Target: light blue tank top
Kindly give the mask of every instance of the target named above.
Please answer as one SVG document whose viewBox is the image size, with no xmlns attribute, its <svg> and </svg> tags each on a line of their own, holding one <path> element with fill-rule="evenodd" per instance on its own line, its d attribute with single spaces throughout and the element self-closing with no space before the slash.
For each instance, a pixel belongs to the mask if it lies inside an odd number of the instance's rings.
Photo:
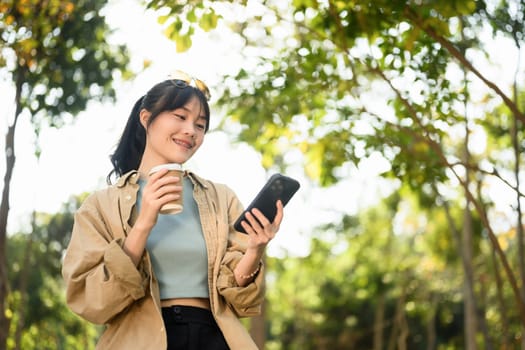
<svg viewBox="0 0 525 350">
<path fill-rule="evenodd" d="M 153 268 L 159 284 L 160 294 L 160 299 L 181 298 L 191 298 L 195 297 L 204 298 L 209 298 L 208 279 L 208 263 L 206 246 L 202 230 L 198 208 L 193 196 L 193 184 L 186 175 L 183 179 L 183 212 L 176 214 L 158 215 L 158 219 L 148 238 L 146 246 L 151 258 Z M 139 180 L 140 187 L 137 199 L 137 209 L 140 210 L 142 198 L 142 192 L 145 185 L 145 180 Z"/>
</svg>

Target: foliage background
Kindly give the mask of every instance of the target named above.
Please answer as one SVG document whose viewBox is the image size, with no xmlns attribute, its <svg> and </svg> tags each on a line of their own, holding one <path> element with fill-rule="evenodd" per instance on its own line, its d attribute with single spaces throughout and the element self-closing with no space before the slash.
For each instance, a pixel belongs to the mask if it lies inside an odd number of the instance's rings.
<svg viewBox="0 0 525 350">
<path fill-rule="evenodd" d="M 524 267 L 522 210 L 523 198 L 523 73 L 522 50 L 525 7 L 523 1 L 347 1 L 260 1 L 171 2 L 151 0 L 143 5 L 158 12 L 159 22 L 168 38 L 175 41 L 181 52 L 191 47 L 196 34 L 210 35 L 226 23 L 242 46 L 243 61 L 220 81 L 215 108 L 223 118 L 215 128 L 256 149 L 267 172 L 284 171 L 305 175 L 304 207 L 313 206 L 308 195 L 316 191 L 327 191 L 355 178 L 367 162 L 378 162 L 383 176 L 376 200 L 356 212 L 353 193 L 341 190 L 333 200 L 344 204 L 330 208 L 333 220 L 303 232 L 309 243 L 308 254 L 297 256 L 284 250 L 279 256 L 269 256 L 268 295 L 264 318 L 251 324 L 253 335 L 269 349 L 429 349 L 524 348 Z M 30 232 L 13 233 L 8 239 L 10 291 L 8 316 L 12 320 L 8 347 L 33 348 L 38 338 L 46 348 L 86 348 L 97 336 L 98 329 L 69 314 L 63 303 L 58 267 L 60 254 L 66 243 L 72 213 L 82 197 L 74 197 L 56 214 L 34 214 Z M 512 75 L 503 75 L 500 52 L 491 50 L 490 41 L 504 42 Z M 36 308 L 21 318 L 19 304 Z"/>
</svg>

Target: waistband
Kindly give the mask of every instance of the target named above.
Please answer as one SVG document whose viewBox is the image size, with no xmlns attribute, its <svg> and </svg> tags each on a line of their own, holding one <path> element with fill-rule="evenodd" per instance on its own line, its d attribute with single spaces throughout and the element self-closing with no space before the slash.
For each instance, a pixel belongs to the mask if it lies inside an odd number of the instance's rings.
<svg viewBox="0 0 525 350">
<path fill-rule="evenodd" d="M 165 323 L 201 323 L 211 325 L 216 325 L 216 322 L 211 311 L 203 308 L 195 307 L 191 306 L 173 305 L 175 306 L 162 307 L 162 316 Z"/>
</svg>

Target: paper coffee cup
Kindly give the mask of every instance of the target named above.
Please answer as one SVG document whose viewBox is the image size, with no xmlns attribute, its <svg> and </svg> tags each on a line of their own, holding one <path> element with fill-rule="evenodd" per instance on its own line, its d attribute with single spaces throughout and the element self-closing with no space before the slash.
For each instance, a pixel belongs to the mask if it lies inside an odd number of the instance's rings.
<svg viewBox="0 0 525 350">
<path fill-rule="evenodd" d="M 182 187 L 183 170 L 181 164 L 175 163 L 170 163 L 168 164 L 162 164 L 154 167 L 150 170 L 149 175 L 150 175 L 162 169 L 168 169 L 168 172 L 163 176 L 176 176 L 180 179 L 179 182 Z M 181 190 L 179 198 L 173 201 L 167 203 L 161 207 L 160 212 L 162 214 L 175 214 L 180 213 L 183 209 L 183 194 Z"/>
</svg>

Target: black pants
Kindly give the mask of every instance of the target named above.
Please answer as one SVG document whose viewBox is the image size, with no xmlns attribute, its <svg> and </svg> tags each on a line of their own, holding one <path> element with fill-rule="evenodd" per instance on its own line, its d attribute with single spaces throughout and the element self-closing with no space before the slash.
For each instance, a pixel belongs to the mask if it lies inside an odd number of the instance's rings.
<svg viewBox="0 0 525 350">
<path fill-rule="evenodd" d="M 202 308 L 186 306 L 172 306 L 162 308 L 162 314 L 167 334 L 168 350 L 230 350 L 221 331 L 216 323 L 211 311 Z"/>
</svg>

